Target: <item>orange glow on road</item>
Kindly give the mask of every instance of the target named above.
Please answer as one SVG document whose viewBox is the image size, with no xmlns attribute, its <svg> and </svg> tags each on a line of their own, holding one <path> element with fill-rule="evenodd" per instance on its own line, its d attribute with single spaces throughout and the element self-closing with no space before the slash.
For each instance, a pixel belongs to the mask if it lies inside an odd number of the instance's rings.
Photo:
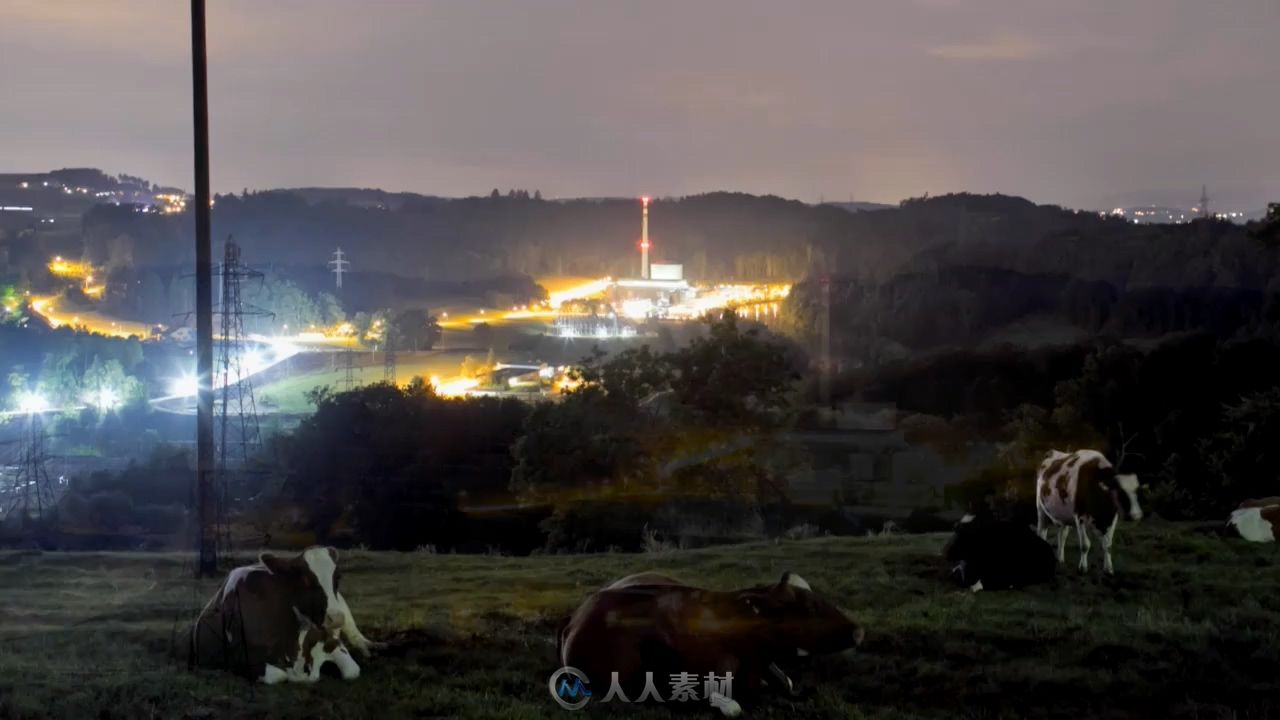
<svg viewBox="0 0 1280 720">
<path fill-rule="evenodd" d="M 132 336 L 147 338 L 151 328 L 143 323 L 114 320 L 109 317 L 92 311 L 86 312 L 63 313 L 57 310 L 54 297 L 48 296 L 32 297 L 30 304 L 33 312 L 45 319 L 51 327 L 57 328 L 67 326 L 91 333 L 113 337 L 126 338 Z"/>
<path fill-rule="evenodd" d="M 438 395 L 445 397 L 458 397 L 466 395 L 468 391 L 477 387 L 480 385 L 480 380 L 473 378 L 464 378 L 460 377 L 442 381 L 438 378 L 432 376 L 431 383 L 433 388 Z"/>
</svg>

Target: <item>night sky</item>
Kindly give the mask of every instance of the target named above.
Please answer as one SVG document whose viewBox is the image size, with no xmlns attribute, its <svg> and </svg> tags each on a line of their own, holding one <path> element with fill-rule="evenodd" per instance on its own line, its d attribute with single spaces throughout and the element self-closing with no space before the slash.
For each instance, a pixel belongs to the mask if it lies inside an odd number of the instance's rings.
<svg viewBox="0 0 1280 720">
<path fill-rule="evenodd" d="M 351 185 L 447 195 L 486 193 L 493 187 L 539 189 L 547 196 L 677 195 L 719 189 L 817 199 L 886 201 L 951 191 L 1004 192 L 1074 207 L 1098 208 L 1143 202 L 1192 204 L 1206 182 L 1219 210 L 1252 210 L 1280 197 L 1280 7 L 1278 0 L 796 0 L 450 0 L 209 0 L 209 25 L 213 185 L 220 192 L 307 185 Z M 1 14 L 0 172 L 36 171 L 67 166 L 94 166 L 191 188 L 189 15 L 183 0 L 6 0 Z"/>
</svg>

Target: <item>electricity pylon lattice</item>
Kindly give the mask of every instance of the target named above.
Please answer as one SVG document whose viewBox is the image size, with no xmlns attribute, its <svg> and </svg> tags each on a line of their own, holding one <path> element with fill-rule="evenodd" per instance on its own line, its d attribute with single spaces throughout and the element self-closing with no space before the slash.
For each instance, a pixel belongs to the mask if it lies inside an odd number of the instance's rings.
<svg viewBox="0 0 1280 720">
<path fill-rule="evenodd" d="M 328 263 L 333 269 L 336 281 L 336 287 L 340 290 L 343 286 L 343 274 L 346 273 L 349 262 L 345 259 L 345 255 L 340 247 L 334 253 L 334 259 Z"/>
<path fill-rule="evenodd" d="M 47 471 L 46 437 L 41 416 L 37 413 L 28 415 L 17 455 L 14 459 L 14 473 L 5 494 L 8 501 L 5 514 L 6 519 L 17 517 L 19 527 L 24 530 L 28 529 L 33 521 L 37 525 L 56 513 L 56 499 Z"/>
<path fill-rule="evenodd" d="M 215 472 L 215 495 L 217 504 L 215 518 L 220 556 L 226 557 L 231 549 L 229 515 L 233 499 L 230 495 L 234 473 L 243 473 L 261 440 L 251 375 L 261 369 L 245 361 L 248 354 L 244 321 L 245 316 L 271 316 L 268 312 L 244 304 L 242 296 L 242 287 L 245 280 L 262 280 L 263 274 L 242 264 L 240 246 L 228 237 L 225 248 L 223 261 L 216 274 L 220 281 L 221 301 L 215 313 L 220 316 L 221 346 L 215 365 L 214 387 L 216 392 L 215 425 L 217 448 Z"/>
<path fill-rule="evenodd" d="M 384 341 L 384 359 L 383 380 L 394 385 L 397 381 L 397 360 L 393 344 L 391 333 L 388 331 L 385 336 Z"/>
</svg>

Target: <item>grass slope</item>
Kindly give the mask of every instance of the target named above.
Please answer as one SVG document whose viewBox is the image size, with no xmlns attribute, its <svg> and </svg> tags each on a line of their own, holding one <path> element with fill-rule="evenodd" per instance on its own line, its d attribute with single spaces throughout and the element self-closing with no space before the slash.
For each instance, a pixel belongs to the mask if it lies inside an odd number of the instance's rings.
<svg viewBox="0 0 1280 720">
<path fill-rule="evenodd" d="M 335 352 L 332 360 L 333 370 L 326 368 L 296 374 L 288 378 L 265 384 L 254 389 L 258 398 L 267 398 L 272 409 L 285 414 L 305 414 L 314 411 L 314 407 L 306 398 L 307 393 L 319 387 L 326 387 L 339 392 L 345 387 L 346 371 L 342 355 Z M 456 376 L 464 359 L 469 355 L 482 362 L 486 356 L 485 351 L 446 350 L 419 354 L 404 353 L 397 357 L 397 382 L 406 385 L 414 376 L 428 379 L 433 376 L 448 378 Z M 352 380 L 357 387 L 383 381 L 383 354 L 364 351 L 357 353 Z"/>
<path fill-rule="evenodd" d="M 863 650 L 856 658 L 818 660 L 796 679 L 810 691 L 799 702 L 780 698 L 747 707 L 748 717 L 767 718 L 1265 718 L 1280 713 L 1280 577 L 1277 548 L 1222 540 L 1184 526 L 1148 524 L 1119 532 L 1116 579 L 1077 575 L 1073 552 L 1057 585 L 1022 593 L 962 593 L 941 582 L 938 555 L 944 536 L 832 539 L 725 547 L 658 556 L 620 555 L 505 557 L 350 552 L 344 556 L 344 590 L 366 634 L 391 644 L 352 684 L 326 677 L 317 685 L 266 688 L 211 671 L 192 673 L 166 656 L 172 631 L 205 603 L 217 583 L 188 580 L 189 560 L 183 556 L 135 554 L 0 554 L 0 718 L 553 718 L 567 715 L 547 695 L 546 680 L 555 667 L 553 634 L 562 616 L 590 591 L 627 572 L 654 567 L 710 587 L 729 588 L 775 580 L 785 568 L 796 570 L 820 590 L 854 612 L 869 632 Z M 663 708 L 594 706 L 589 714 L 651 718 L 712 716 L 709 710 L 670 714 Z"/>
</svg>

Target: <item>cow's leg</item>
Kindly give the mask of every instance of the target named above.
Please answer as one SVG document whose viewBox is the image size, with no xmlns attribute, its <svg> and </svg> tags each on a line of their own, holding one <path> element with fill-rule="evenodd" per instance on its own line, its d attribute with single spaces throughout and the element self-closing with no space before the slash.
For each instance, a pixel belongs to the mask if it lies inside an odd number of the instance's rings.
<svg viewBox="0 0 1280 720">
<path fill-rule="evenodd" d="M 1071 530 L 1071 526 L 1066 524 L 1059 525 L 1057 540 L 1057 559 L 1060 564 L 1065 563 L 1065 549 Z"/>
<path fill-rule="evenodd" d="M 1049 527 L 1048 519 L 1038 500 L 1037 501 L 1036 505 L 1037 511 L 1037 533 L 1041 539 L 1047 541 L 1048 537 Z"/>
<path fill-rule="evenodd" d="M 736 701 L 719 693 L 713 692 L 708 699 L 710 703 L 714 708 L 719 709 L 724 717 L 732 718 L 736 718 L 741 716 L 743 712 L 741 705 Z"/>
<path fill-rule="evenodd" d="M 360 676 L 360 668 L 345 646 L 341 645 L 330 655 L 330 658 L 338 668 L 344 680 L 354 680 Z"/>
<path fill-rule="evenodd" d="M 776 663 L 770 663 L 768 670 L 777 681 L 781 684 L 789 695 L 796 695 L 796 690 L 793 681 Z"/>
<path fill-rule="evenodd" d="M 340 637 L 365 656 L 370 654 L 373 643 L 364 636 L 357 627 L 349 607 L 340 592 L 335 592 L 335 599 L 337 608 L 342 614 L 344 619 L 340 632 Z"/>
<path fill-rule="evenodd" d="M 1100 534 L 1104 558 L 1104 573 L 1110 575 L 1114 575 L 1114 570 L 1111 552 L 1115 530 L 1118 524 L 1119 516 L 1116 515 L 1105 533 Z"/>
<path fill-rule="evenodd" d="M 1075 518 L 1075 525 L 1079 540 L 1080 552 L 1080 557 L 1078 567 L 1081 572 L 1088 573 L 1088 556 L 1091 546 L 1091 542 L 1088 536 L 1088 523 L 1078 516 Z"/>
<path fill-rule="evenodd" d="M 264 672 L 261 681 L 265 684 L 272 685 L 280 683 L 289 679 L 289 674 L 285 671 L 271 664 L 266 664 Z"/>
</svg>

